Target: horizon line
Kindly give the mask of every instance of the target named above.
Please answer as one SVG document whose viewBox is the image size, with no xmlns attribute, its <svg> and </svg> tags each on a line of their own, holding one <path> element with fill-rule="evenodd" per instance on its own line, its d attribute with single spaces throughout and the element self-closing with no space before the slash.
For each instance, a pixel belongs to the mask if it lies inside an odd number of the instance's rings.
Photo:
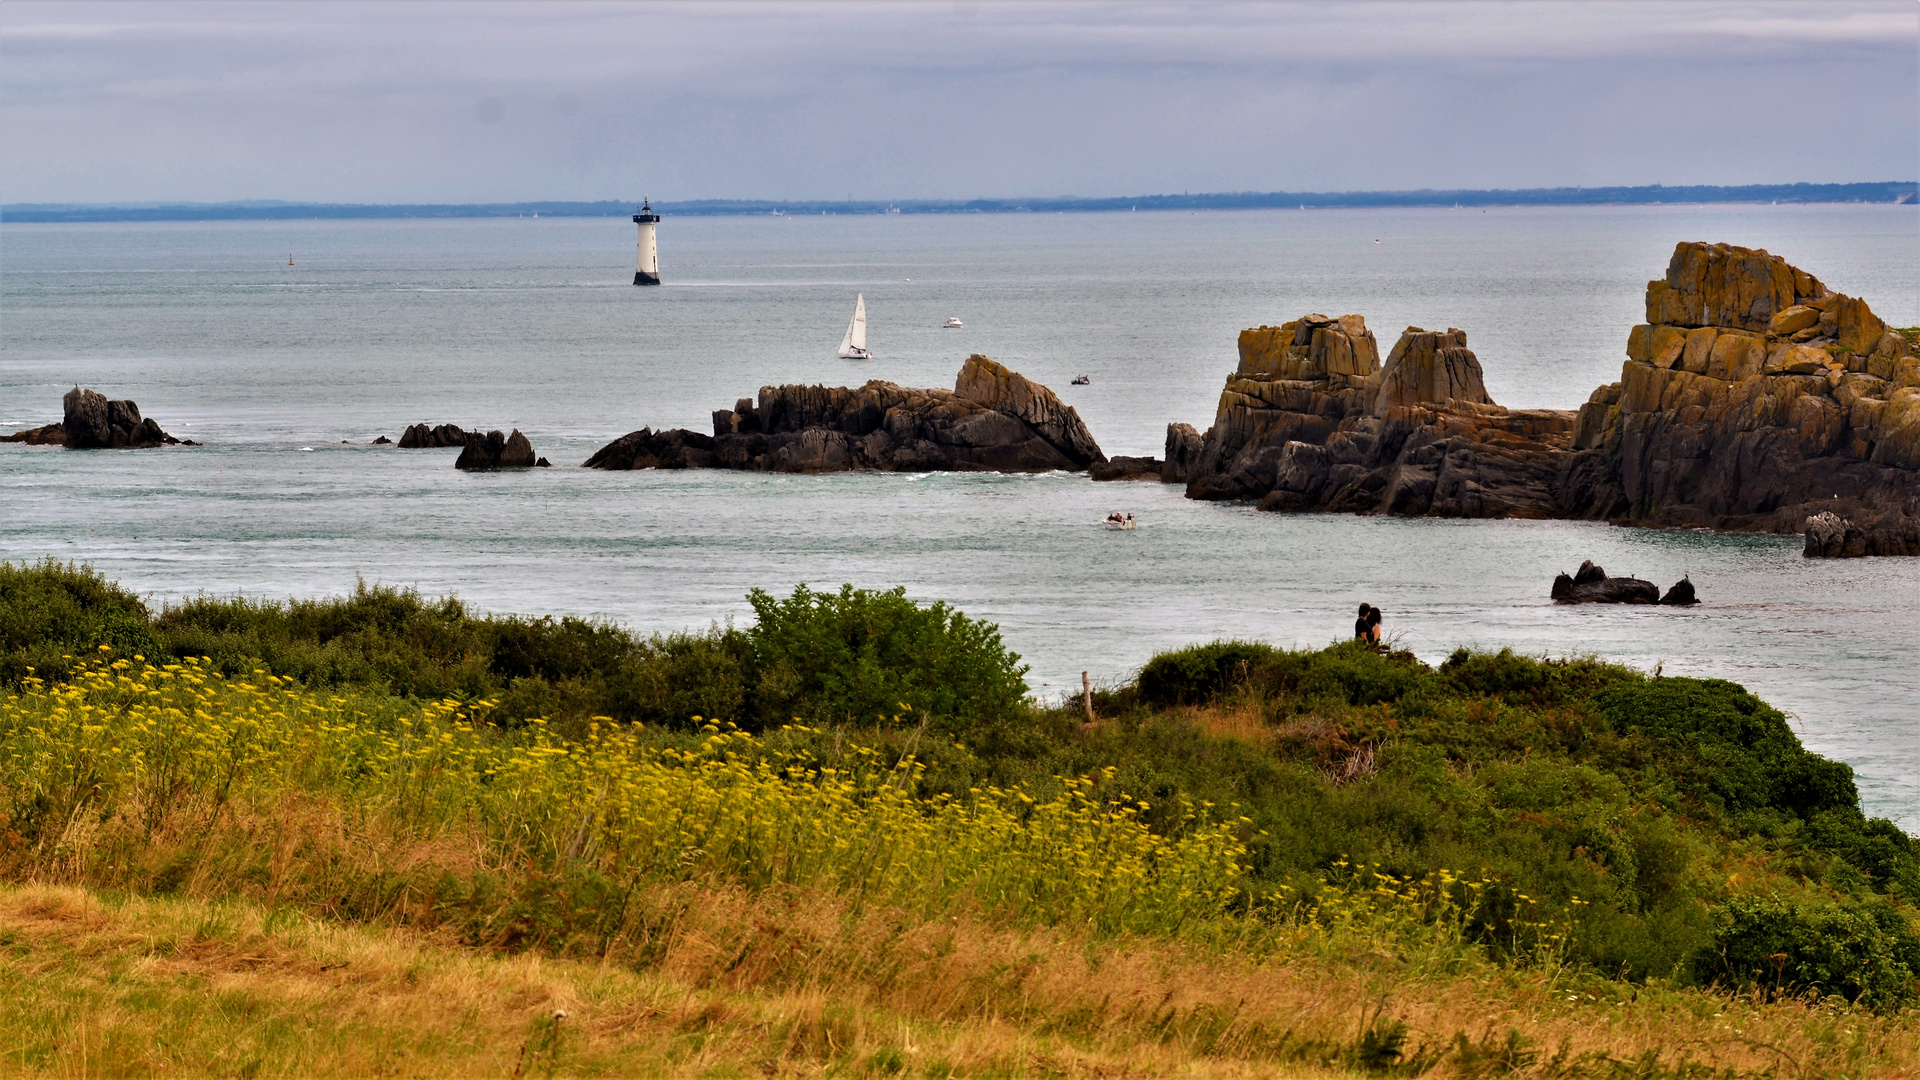
<svg viewBox="0 0 1920 1080">
<path fill-rule="evenodd" d="M 696 199 L 655 203 L 656 212 L 688 216 L 731 216 L 773 214 L 989 213 L 1291 208 L 1310 209 L 1473 206 L 1658 205 L 1732 203 L 1870 203 L 1920 205 L 1920 181 L 1877 181 L 1873 182 L 1724 185 L 1661 185 L 1488 189 L 1424 189 L 1329 192 L 1215 192 L 1099 197 L 1063 196 L 954 199 Z M 479 203 L 358 203 L 262 200 L 206 202 L 0 203 L 0 221 L 23 223 L 146 221 L 508 217 L 545 214 L 556 217 L 625 216 L 638 201 L 619 199 L 588 201 L 559 200 Z"/>
</svg>

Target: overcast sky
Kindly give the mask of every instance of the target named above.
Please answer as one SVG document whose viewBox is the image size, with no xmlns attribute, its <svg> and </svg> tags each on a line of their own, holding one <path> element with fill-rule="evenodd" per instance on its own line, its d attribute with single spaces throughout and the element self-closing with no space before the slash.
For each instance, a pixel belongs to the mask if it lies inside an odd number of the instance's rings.
<svg viewBox="0 0 1920 1080">
<path fill-rule="evenodd" d="M 1228 191 L 1909 180 L 1920 174 L 1920 3 L 1824 3 L 882 4 L 34 3 L 9 0 L 0 9 L 0 202 L 72 202 L 263 199 L 369 202 L 451 202 L 629 198 L 902 198 Z"/>
</svg>

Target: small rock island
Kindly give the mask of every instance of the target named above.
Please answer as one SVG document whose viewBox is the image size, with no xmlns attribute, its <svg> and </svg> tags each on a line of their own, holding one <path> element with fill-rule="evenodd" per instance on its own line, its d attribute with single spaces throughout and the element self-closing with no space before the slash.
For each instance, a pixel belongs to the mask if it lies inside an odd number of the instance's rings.
<svg viewBox="0 0 1920 1080">
<path fill-rule="evenodd" d="M 169 445 L 198 446 L 195 441 L 178 439 L 165 431 L 150 417 L 143 418 L 139 406 L 130 399 L 110 399 L 95 391 L 76 386 L 63 397 L 63 422 L 0 436 L 0 441 L 25 443 L 29 445 L 59 445 L 70 449 L 151 448 Z"/>
<path fill-rule="evenodd" d="M 852 471 L 983 471 L 1017 473 L 1085 470 L 1107 460 L 1078 414 L 1050 390 L 977 353 L 964 362 L 953 390 L 909 388 L 876 379 L 856 388 L 795 385 L 761 387 L 758 399 L 741 398 L 732 409 L 713 412 L 713 435 L 680 429 L 635 431 L 601 448 L 584 463 L 588 469 L 710 468 L 793 473 Z"/>
</svg>

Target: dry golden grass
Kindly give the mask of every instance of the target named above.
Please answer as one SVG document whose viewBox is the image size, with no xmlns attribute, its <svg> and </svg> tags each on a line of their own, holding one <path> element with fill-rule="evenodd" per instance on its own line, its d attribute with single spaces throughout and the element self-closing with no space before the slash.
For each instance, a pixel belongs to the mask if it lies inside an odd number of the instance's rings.
<svg viewBox="0 0 1920 1080">
<path fill-rule="evenodd" d="M 924 923 L 887 912 L 855 913 L 827 894 L 676 885 L 653 889 L 643 901 L 660 935 L 624 963 L 494 953 L 411 931 L 335 924 L 268 907 L 181 899 L 109 899 L 77 888 L 27 885 L 0 890 L 0 1072 L 60 1076 L 233 1075 L 241 1076 L 510 1075 L 1319 1076 L 1347 1072 L 1345 1054 L 1376 1015 L 1405 1022 L 1411 1051 L 1451 1044 L 1458 1034 L 1490 1047 L 1516 1029 L 1542 1054 L 1477 1065 L 1454 1053 L 1435 1062 L 1435 1074 L 1620 1075 L 1593 1055 L 1640 1064 L 1632 1075 L 1669 1075 L 1678 1063 L 1786 1076 L 1911 1077 L 1920 1073 L 1920 1016 L 1878 1017 L 1842 1007 L 1757 1001 L 1489 968 L 1450 975 L 1412 975 L 1385 957 L 1247 959 L 1153 939 L 1094 940 L 1057 930 L 1008 930 L 952 918 Z"/>
</svg>

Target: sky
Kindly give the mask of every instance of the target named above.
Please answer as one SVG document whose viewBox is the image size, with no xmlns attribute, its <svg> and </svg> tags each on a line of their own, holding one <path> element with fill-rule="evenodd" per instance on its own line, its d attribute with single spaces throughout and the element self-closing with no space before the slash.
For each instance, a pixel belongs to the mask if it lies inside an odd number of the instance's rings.
<svg viewBox="0 0 1920 1080">
<path fill-rule="evenodd" d="M 0 11 L 0 202 L 131 202 L 266 199 L 338 202 L 472 202 L 654 198 L 895 199 L 1216 192 L 1880 181 L 1920 177 L 1920 3 L 1895 2 L 1473 3 L 570 3 L 8 3 Z"/>
</svg>

